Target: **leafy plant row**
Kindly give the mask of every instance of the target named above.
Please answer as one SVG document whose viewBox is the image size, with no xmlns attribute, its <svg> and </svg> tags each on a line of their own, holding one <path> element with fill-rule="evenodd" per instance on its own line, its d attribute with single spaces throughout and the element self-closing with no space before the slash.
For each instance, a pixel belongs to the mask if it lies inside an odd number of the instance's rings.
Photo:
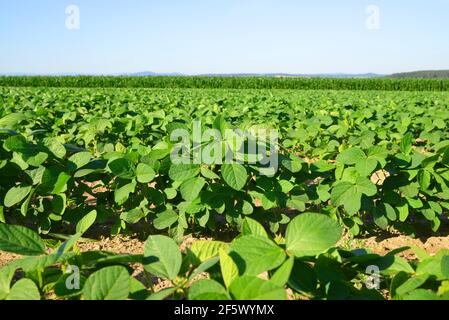
<svg viewBox="0 0 449 320">
<path fill-rule="evenodd" d="M 305 299 L 369 299 L 430 300 L 449 299 L 449 251 L 443 250 L 432 258 L 420 250 L 415 249 L 420 258 L 419 262 L 410 263 L 399 257 L 399 253 L 410 248 L 401 248 L 383 256 L 370 253 L 363 249 L 347 250 L 334 246 L 342 235 L 342 228 L 333 220 L 323 214 L 305 213 L 292 220 L 287 227 L 285 235 L 272 240 L 261 224 L 246 217 L 241 228 L 241 234 L 229 243 L 217 241 L 198 241 L 184 251 L 180 251 L 177 243 L 169 237 L 154 234 L 148 238 L 142 255 L 123 255 L 100 251 L 80 252 L 77 245 L 82 235 L 93 223 L 97 212 L 93 211 L 77 224 L 77 233 L 62 243 L 43 239 L 31 230 L 21 226 L 0 224 L 0 250 L 25 255 L 23 259 L 12 262 L 0 269 L 0 299 L 15 300 L 36 300 L 51 297 L 58 299 L 112 300 L 134 299 L 139 300 L 183 299 L 198 300 L 262 300 Z M 141 282 L 132 276 L 136 264 L 143 266 Z M 158 288 L 154 284 L 161 280 L 165 281 L 164 289 Z M 376 273 L 369 272 L 374 266 Z"/>
<path fill-rule="evenodd" d="M 0 120 L 1 133 L 0 158 L 0 221 L 35 225 L 41 233 L 63 230 L 73 230 L 73 226 L 95 206 L 98 212 L 97 223 L 110 223 L 115 234 L 143 224 L 149 233 L 159 230 L 167 230 L 178 239 L 187 230 L 218 230 L 222 227 L 238 228 L 247 215 L 267 225 L 272 233 L 278 233 L 298 213 L 311 210 L 326 213 L 345 225 L 354 235 L 372 227 L 408 229 L 412 222 L 425 220 L 435 232 L 448 213 L 449 153 L 445 106 L 438 96 L 418 95 L 415 102 L 402 106 L 402 101 L 416 95 L 407 94 L 398 100 L 374 100 L 365 107 L 365 95 L 352 97 L 354 103 L 337 109 L 341 96 L 322 92 L 317 95 L 324 107 L 319 110 L 307 106 L 311 94 L 294 96 L 297 102 L 240 91 L 228 101 L 217 100 L 223 93 L 210 91 L 210 99 L 201 104 L 199 93 L 183 91 L 165 96 L 163 90 L 154 98 L 154 92 L 141 91 L 133 101 L 129 91 L 116 91 L 112 97 L 95 90 L 88 90 L 74 93 L 69 90 L 29 89 L 24 91 L 6 90 L 3 102 L 5 115 Z M 168 137 L 177 128 L 191 129 L 192 119 L 202 119 L 204 129 L 279 127 L 281 135 L 277 160 L 279 167 L 274 176 L 261 176 L 259 166 L 245 164 L 223 165 L 214 164 L 178 165 L 172 163 L 169 156 L 174 146 Z M 228 104 L 242 101 L 244 112 L 232 109 Z M 146 97 L 153 97 L 148 110 L 141 104 Z M 230 141 L 213 141 L 232 150 Z M 220 114 L 223 110 L 227 114 L 228 124 Z M 435 112 L 431 119 L 425 109 Z M 250 157 L 250 154 L 239 154 L 240 158 Z"/>
<path fill-rule="evenodd" d="M 399 225 L 411 219 L 427 219 L 436 232 L 449 208 L 449 142 L 441 143 L 436 153 L 427 155 L 412 152 L 411 134 L 404 135 L 400 145 L 400 152 L 392 153 L 380 146 L 348 148 L 337 155 L 336 160 L 307 163 L 296 155 L 284 153 L 275 156 L 280 168 L 268 177 L 261 173 L 262 166 L 247 164 L 173 164 L 170 157 L 174 145 L 166 138 L 152 148 L 140 145 L 108 152 L 97 158 L 87 151 L 65 146 L 55 138 L 45 138 L 35 145 L 20 134 L 8 134 L 2 146 L 3 159 L 0 168 L 0 173 L 3 177 L 0 192 L 3 198 L 0 221 L 36 221 L 41 232 L 50 232 L 53 224 L 60 227 L 77 221 L 96 204 L 100 215 L 99 222 L 114 222 L 114 233 L 143 221 L 151 222 L 153 227 L 160 230 L 169 228 L 176 231 L 180 237 L 188 227 L 216 228 L 217 221 L 235 227 L 240 225 L 244 217 L 250 215 L 262 222 L 268 222 L 273 233 L 278 232 L 280 226 L 288 223 L 292 214 L 313 209 L 329 214 L 348 226 L 353 234 L 357 234 L 370 217 L 378 227 L 385 229 L 390 225 Z M 231 150 L 237 158 L 248 158 L 251 154 L 239 154 L 228 140 L 210 142 Z M 226 125 L 222 118 L 216 118 L 220 126 Z"/>
</svg>

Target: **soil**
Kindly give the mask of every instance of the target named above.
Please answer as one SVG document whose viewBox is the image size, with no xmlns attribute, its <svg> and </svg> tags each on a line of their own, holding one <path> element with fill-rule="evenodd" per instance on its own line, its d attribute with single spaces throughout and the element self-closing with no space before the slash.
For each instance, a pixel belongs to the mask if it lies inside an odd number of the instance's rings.
<svg viewBox="0 0 449 320">
<path fill-rule="evenodd" d="M 415 246 L 424 250 L 431 255 L 437 254 L 440 250 L 445 249 L 449 250 L 449 236 L 443 237 L 432 237 L 425 239 L 418 239 L 403 235 L 397 235 L 399 236 L 394 236 L 381 240 L 376 237 L 372 237 L 355 241 L 359 243 L 358 247 L 364 247 L 370 249 L 375 253 L 382 255 L 384 255 L 398 248 Z M 409 260 L 413 260 L 418 259 L 412 249 L 399 253 L 400 256 Z"/>
<path fill-rule="evenodd" d="M 1 267 L 7 264 L 12 261 L 19 259 L 22 256 L 15 254 L 8 253 L 6 252 L 0 251 L 0 267 Z"/>
</svg>

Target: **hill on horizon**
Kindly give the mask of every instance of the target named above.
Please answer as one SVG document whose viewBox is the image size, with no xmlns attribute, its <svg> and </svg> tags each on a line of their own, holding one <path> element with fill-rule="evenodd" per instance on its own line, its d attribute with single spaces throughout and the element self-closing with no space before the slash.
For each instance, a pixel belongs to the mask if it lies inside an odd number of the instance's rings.
<svg viewBox="0 0 449 320">
<path fill-rule="evenodd" d="M 412 72 L 396 73 L 391 75 L 390 77 L 393 78 L 417 78 L 428 79 L 449 78 L 449 70 L 425 70 L 423 71 L 416 71 Z"/>
</svg>

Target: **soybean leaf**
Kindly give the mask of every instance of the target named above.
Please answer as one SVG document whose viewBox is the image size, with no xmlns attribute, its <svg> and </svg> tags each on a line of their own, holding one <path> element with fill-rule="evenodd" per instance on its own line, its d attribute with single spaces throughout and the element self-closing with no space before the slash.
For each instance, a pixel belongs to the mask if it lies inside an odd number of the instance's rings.
<svg viewBox="0 0 449 320">
<path fill-rule="evenodd" d="M 168 228 L 178 221 L 178 215 L 175 211 L 171 210 L 167 210 L 165 211 L 156 215 L 158 216 L 154 219 L 153 223 L 154 227 L 158 230 L 162 230 Z"/>
<path fill-rule="evenodd" d="M 411 133 L 407 133 L 402 139 L 400 144 L 400 148 L 401 152 L 407 155 L 410 154 L 410 153 L 412 149 L 412 144 L 413 136 Z"/>
<path fill-rule="evenodd" d="M 8 266 L 0 268 L 0 300 L 4 300 L 6 298 L 10 291 L 10 285 L 12 280 L 15 273 L 15 268 Z"/>
<path fill-rule="evenodd" d="M 28 279 L 22 279 L 18 281 L 12 286 L 12 287 L 9 294 L 6 299 L 7 300 L 40 300 L 40 294 L 38 289 L 36 285 L 32 280 Z"/>
<path fill-rule="evenodd" d="M 146 300 L 151 300 L 158 301 L 163 300 L 175 293 L 176 289 L 176 288 L 171 287 L 173 288 L 167 288 L 157 292 L 149 296 Z"/>
<path fill-rule="evenodd" d="M 278 268 L 270 279 L 271 282 L 276 284 L 277 285 L 281 286 L 285 286 L 287 283 L 290 277 L 294 264 L 294 258 L 290 257 Z"/>
<path fill-rule="evenodd" d="M 238 191 L 242 189 L 245 186 L 247 178 L 247 172 L 244 166 L 243 166 L 239 164 L 223 164 L 221 168 L 221 173 L 224 180 L 230 187 Z"/>
<path fill-rule="evenodd" d="M 340 240 L 342 233 L 342 228 L 336 221 L 324 215 L 315 213 L 306 213 L 300 215 L 291 221 L 287 228 L 286 235 L 286 247 L 287 251 L 297 257 L 310 256 L 314 256 L 332 247 Z"/>
<path fill-rule="evenodd" d="M 247 217 L 244 221 L 242 227 L 242 234 L 245 235 L 252 235 L 261 236 L 267 238 L 268 238 L 268 235 L 264 227 L 258 222 L 253 219 Z"/>
<path fill-rule="evenodd" d="M 32 186 L 16 186 L 9 189 L 9 190 L 5 196 L 4 203 L 5 207 L 9 208 L 19 203 L 24 199 L 25 199 L 32 189 Z"/>
<path fill-rule="evenodd" d="M 45 246 L 38 234 L 31 230 L 22 226 L 11 225 L 5 224 L 0 224 L 0 250 L 4 251 L 18 254 L 23 255 L 39 255 L 45 253 Z"/>
<path fill-rule="evenodd" d="M 172 164 L 169 170 L 169 177 L 174 181 L 180 181 L 180 182 L 196 177 L 200 172 L 200 166 L 196 164 Z"/>
<path fill-rule="evenodd" d="M 226 242 L 214 241 L 200 240 L 194 242 L 191 247 L 190 250 L 201 263 L 212 258 L 219 255 L 220 250 L 226 250 L 230 247 Z"/>
<path fill-rule="evenodd" d="M 234 280 L 230 287 L 230 291 L 233 297 L 237 300 L 286 300 L 286 293 L 284 288 L 273 283 L 268 281 L 263 280 L 254 276 L 245 275 Z"/>
<path fill-rule="evenodd" d="M 82 234 L 86 232 L 95 222 L 97 217 L 97 213 L 96 210 L 93 210 L 83 217 L 77 224 L 76 228 L 76 232 Z"/>
<path fill-rule="evenodd" d="M 63 144 L 59 142 L 56 138 L 50 138 L 52 137 L 48 138 L 45 138 L 43 141 L 43 145 L 57 158 L 61 159 L 65 156 L 66 152 L 66 150 Z"/>
<path fill-rule="evenodd" d="M 150 166 L 146 164 L 142 163 L 139 163 L 136 170 L 137 180 L 140 183 L 148 183 L 152 181 L 155 177 L 155 173 L 154 169 Z"/>
<path fill-rule="evenodd" d="M 264 237 L 251 235 L 236 238 L 231 245 L 229 254 L 233 259 L 238 267 L 241 274 L 254 275 L 258 275 L 263 272 L 278 268 L 284 261 L 286 256 L 284 251 L 272 241 Z"/>
<path fill-rule="evenodd" d="M 83 290 L 83 295 L 86 300 L 124 300 L 128 298 L 130 291 L 130 276 L 126 268 L 122 266 L 113 266 L 109 267 L 106 267 L 99 270 L 90 275 L 85 284 Z"/>
<path fill-rule="evenodd" d="M 196 199 L 199 195 L 206 182 L 202 177 L 197 177 L 184 181 L 181 186 L 180 189 L 181 194 L 184 200 L 188 201 L 192 201 Z"/>
<path fill-rule="evenodd" d="M 237 266 L 233 260 L 228 254 L 225 250 L 221 249 L 219 253 L 220 261 L 220 267 L 222 275 L 223 281 L 226 287 L 229 287 L 234 280 L 239 276 L 239 271 Z"/>
<path fill-rule="evenodd" d="M 171 280 L 174 280 L 180 270 L 182 261 L 182 257 L 178 247 L 174 240 L 168 237 L 160 235 L 155 235 L 148 238 L 145 245 L 144 254 L 144 266 L 147 271 L 156 276 Z"/>
<path fill-rule="evenodd" d="M 229 295 L 226 290 L 221 284 L 216 281 L 208 279 L 203 279 L 195 282 L 190 286 L 188 293 L 189 300 L 228 300 L 230 299 Z"/>
<path fill-rule="evenodd" d="M 128 159 L 123 158 L 119 158 L 110 162 L 108 165 L 109 168 L 114 175 L 120 178 L 125 179 L 132 180 L 135 176 L 135 171 L 133 165 Z"/>
</svg>

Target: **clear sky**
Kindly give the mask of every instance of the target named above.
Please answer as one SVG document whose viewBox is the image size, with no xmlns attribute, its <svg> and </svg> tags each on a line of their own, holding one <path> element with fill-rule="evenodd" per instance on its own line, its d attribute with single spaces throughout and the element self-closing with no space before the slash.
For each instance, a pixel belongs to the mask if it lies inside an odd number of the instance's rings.
<svg viewBox="0 0 449 320">
<path fill-rule="evenodd" d="M 0 0 L 0 73 L 22 73 L 49 74 L 70 72 L 110 74 L 145 71 L 164 72 L 179 72 L 189 74 L 214 73 L 280 73 L 363 73 L 367 72 L 386 73 L 424 69 L 449 69 L 449 0 L 194 0 L 10 0 Z M 66 7 L 75 4 L 79 9 L 79 30 L 69 30 L 66 25 Z M 378 13 L 367 7 L 371 5 L 378 6 Z"/>
</svg>

